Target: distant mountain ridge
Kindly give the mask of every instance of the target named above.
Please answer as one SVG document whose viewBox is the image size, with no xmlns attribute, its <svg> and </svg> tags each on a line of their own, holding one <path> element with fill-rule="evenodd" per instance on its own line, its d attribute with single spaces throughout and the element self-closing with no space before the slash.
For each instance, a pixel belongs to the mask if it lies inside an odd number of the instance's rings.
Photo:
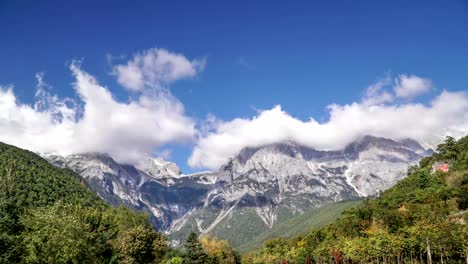
<svg viewBox="0 0 468 264">
<path fill-rule="evenodd" d="M 431 154 L 432 150 L 426 150 L 415 141 L 409 139 L 398 141 L 370 136 L 366 136 L 348 145 L 342 151 L 321 151 L 291 142 L 286 142 L 253 148 L 245 148 L 223 165 L 218 172 L 183 175 L 175 164 L 159 159 L 148 159 L 142 169 L 117 163 L 108 154 L 89 153 L 64 157 L 53 155 L 43 156 L 57 166 L 70 168 L 82 176 L 96 193 L 112 204 L 125 204 L 149 213 L 156 228 L 163 230 L 177 243 L 191 230 L 213 234 L 221 238 L 229 239 L 236 246 L 240 246 L 253 237 L 266 232 L 275 225 L 311 209 L 333 202 L 358 199 L 362 197 L 373 196 L 389 188 L 406 176 L 407 167 L 417 162 L 423 157 Z"/>
<path fill-rule="evenodd" d="M 245 251 L 256 249 L 243 256 L 243 262 L 250 263 L 327 263 L 331 262 L 350 263 L 468 263 L 468 135 L 457 140 L 449 136 L 437 148 L 437 153 L 421 159 L 418 166 L 412 167 L 407 176 L 392 187 L 379 194 L 379 196 L 367 199 L 351 209 L 344 212 L 337 219 L 321 227 L 314 223 L 317 228 L 301 231 L 285 239 L 296 228 L 306 221 L 315 221 L 324 210 L 329 216 L 329 205 L 325 205 L 314 211 L 304 213 L 302 219 L 294 218 L 292 222 L 285 222 L 275 226 L 268 234 L 270 239 L 259 248 L 258 241 L 263 240 L 261 236 L 253 240 L 254 246 L 244 245 Z M 346 205 L 350 201 L 330 204 L 332 205 Z"/>
</svg>

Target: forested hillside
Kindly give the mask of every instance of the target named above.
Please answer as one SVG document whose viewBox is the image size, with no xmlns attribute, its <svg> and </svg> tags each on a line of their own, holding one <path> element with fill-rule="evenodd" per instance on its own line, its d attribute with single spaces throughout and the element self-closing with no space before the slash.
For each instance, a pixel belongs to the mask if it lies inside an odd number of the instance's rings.
<svg viewBox="0 0 468 264">
<path fill-rule="evenodd" d="M 243 256 L 243 263 L 436 263 L 468 263 L 468 135 L 457 141 L 450 137 L 437 148 L 438 153 L 421 160 L 419 165 L 409 168 L 409 176 L 390 189 L 382 193 L 378 197 L 366 200 L 358 207 L 345 211 L 338 220 L 320 229 L 313 230 L 307 234 L 290 239 L 279 238 L 266 241 L 261 249 Z"/>
<path fill-rule="evenodd" d="M 137 214 L 125 208 L 112 209 L 108 206 L 96 195 L 90 191 L 79 176 L 68 170 L 56 168 L 35 154 L 0 142 L 0 263 L 118 263 L 149 263 L 161 259 L 166 251 L 165 237 L 154 231 L 149 224 L 145 215 Z"/>
<path fill-rule="evenodd" d="M 168 247 L 166 237 L 159 232 L 155 232 L 146 215 L 134 212 L 124 207 L 114 208 L 108 205 L 90 190 L 81 177 L 69 170 L 55 167 L 34 153 L 5 144 L 0 143 L 0 263 L 128 263 L 168 263 L 172 264 L 211 263 L 240 263 L 240 257 L 227 242 L 205 237 L 199 241 L 196 234 L 192 234 L 184 245 L 186 250 L 175 250 Z"/>
<path fill-rule="evenodd" d="M 71 171 L 57 168 L 33 153 L 0 143 L 0 263 L 203 263 L 239 263 L 239 256 L 227 242 L 205 237 L 199 240 L 195 234 L 191 234 L 184 245 L 186 250 L 179 251 L 169 248 L 164 235 L 153 230 L 145 215 L 139 214 L 122 207 L 114 208 L 107 205 L 87 187 L 85 182 Z M 339 219 L 324 227 L 291 239 L 280 238 L 268 240 L 259 250 L 243 255 L 242 263 L 436 263 L 468 263 L 468 137 L 464 137 L 457 141 L 450 137 L 438 147 L 438 153 L 422 160 L 419 165 L 410 168 L 408 177 L 375 198 L 364 200 L 359 206 L 345 211 Z"/>
</svg>

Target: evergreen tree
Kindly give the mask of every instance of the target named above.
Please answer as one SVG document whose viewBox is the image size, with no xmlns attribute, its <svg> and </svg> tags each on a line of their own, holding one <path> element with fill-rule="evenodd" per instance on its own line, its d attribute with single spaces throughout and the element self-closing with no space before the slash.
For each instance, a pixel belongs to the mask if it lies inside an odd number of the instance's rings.
<svg viewBox="0 0 468 264">
<path fill-rule="evenodd" d="M 186 250 L 184 258 L 184 264 L 203 264 L 208 262 L 208 257 L 206 253 L 204 251 L 201 244 L 198 239 L 198 235 L 194 232 L 190 232 L 190 233 L 187 238 L 185 245 L 185 250 Z"/>
<path fill-rule="evenodd" d="M 458 203 L 459 209 L 464 210 L 468 209 L 468 174 L 466 174 L 463 179 L 461 183 L 461 185 L 459 189 L 458 199 Z"/>
<path fill-rule="evenodd" d="M 437 149 L 439 155 L 442 159 L 446 159 L 453 160 L 456 156 L 457 155 L 456 142 L 454 138 L 449 136 L 448 135 L 443 143 L 438 146 Z"/>
<path fill-rule="evenodd" d="M 20 258 L 20 250 L 21 242 L 19 238 L 18 238 L 22 228 L 19 222 L 20 211 L 14 200 L 15 194 L 15 189 L 14 180 L 12 176 L 13 172 L 13 164 L 11 164 L 5 170 L 0 173 L 4 176 L 0 176 L 0 263 L 10 263 L 19 262 Z"/>
<path fill-rule="evenodd" d="M 92 192 L 81 177 L 69 170 L 57 168 L 35 154 L 0 142 L 0 263 L 119 263 L 161 263 L 167 250 L 166 237 L 160 233 L 153 230 L 146 215 L 122 207 L 115 209 L 107 205 Z"/>
</svg>

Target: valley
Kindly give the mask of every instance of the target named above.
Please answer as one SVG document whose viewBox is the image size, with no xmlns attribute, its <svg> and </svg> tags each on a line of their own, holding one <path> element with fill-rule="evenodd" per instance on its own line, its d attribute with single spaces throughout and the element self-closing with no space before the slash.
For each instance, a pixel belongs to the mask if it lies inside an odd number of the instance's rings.
<svg viewBox="0 0 468 264">
<path fill-rule="evenodd" d="M 216 172 L 203 172 L 184 176 L 175 164 L 159 159 L 148 158 L 137 167 L 118 163 L 110 155 L 99 153 L 84 153 L 64 157 L 53 155 L 42 155 L 56 166 L 71 169 L 83 177 L 92 189 L 102 198 L 113 205 L 125 205 L 147 213 L 156 229 L 168 234 L 172 245 L 179 246 L 191 230 L 203 235 L 209 235 L 229 241 L 233 246 L 240 248 L 250 248 L 254 239 L 260 238 L 267 239 L 281 226 L 299 219 L 323 206 L 329 205 L 336 210 L 327 219 L 331 222 L 345 207 L 332 205 L 344 201 L 354 201 L 375 196 L 392 186 L 405 177 L 408 166 L 416 164 L 421 158 L 431 154 L 432 150 L 421 147 L 417 142 L 410 140 L 399 141 L 369 136 L 365 136 L 340 151 L 320 151 L 291 142 L 279 143 L 256 148 L 246 148 L 233 157 Z M 296 233 L 292 231 L 288 235 L 298 235 L 304 229 L 298 229 Z"/>
</svg>

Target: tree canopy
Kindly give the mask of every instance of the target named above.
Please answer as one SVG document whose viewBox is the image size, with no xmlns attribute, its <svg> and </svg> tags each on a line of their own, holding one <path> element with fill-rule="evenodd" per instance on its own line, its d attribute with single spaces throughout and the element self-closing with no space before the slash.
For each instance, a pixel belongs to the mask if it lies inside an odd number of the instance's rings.
<svg viewBox="0 0 468 264">
<path fill-rule="evenodd" d="M 146 216 L 126 208 L 111 208 L 89 189 L 84 181 L 72 171 L 55 167 L 34 153 L 5 144 L 0 143 L 0 263 L 148 263 L 160 262 L 166 250 L 166 239 L 164 235 L 154 231 Z"/>
</svg>

